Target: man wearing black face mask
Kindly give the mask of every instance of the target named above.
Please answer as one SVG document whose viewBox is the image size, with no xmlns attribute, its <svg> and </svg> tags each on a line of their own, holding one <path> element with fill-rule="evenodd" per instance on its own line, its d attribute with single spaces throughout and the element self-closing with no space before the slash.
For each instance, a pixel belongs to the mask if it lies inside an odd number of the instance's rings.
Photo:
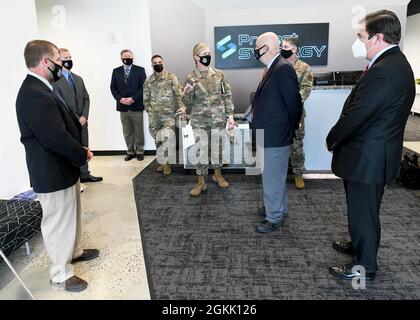
<svg viewBox="0 0 420 320">
<path fill-rule="evenodd" d="M 167 155 L 161 155 L 159 148 L 166 136 L 171 141 L 175 141 L 176 116 L 181 115 L 185 115 L 186 109 L 183 103 L 183 88 L 175 74 L 165 71 L 163 58 L 159 55 L 154 55 L 151 60 L 154 72 L 144 83 L 143 96 L 143 100 L 145 108 L 149 116 L 149 129 L 150 133 L 155 140 L 158 155 L 157 160 L 160 165 L 157 170 L 167 176 L 171 174 L 171 168 Z"/>
<path fill-rule="evenodd" d="M 16 104 L 17 118 L 21 134 L 21 141 L 25 148 L 27 163 L 31 184 L 34 190 L 38 195 L 43 211 L 41 226 L 42 233 L 46 249 L 51 261 L 50 274 L 51 284 L 53 288 L 76 292 L 86 289 L 87 282 L 75 276 L 72 263 L 94 259 L 100 254 L 96 249 L 84 250 L 80 248 L 81 223 L 80 214 L 80 167 L 92 158 L 93 154 L 87 147 L 83 147 L 81 141 L 81 125 L 78 119 L 58 94 L 53 91 L 52 84 L 60 78 L 61 64 L 58 48 L 52 43 L 42 40 L 30 41 L 26 46 L 24 54 L 28 75 L 24 81 L 18 94 Z"/>
<path fill-rule="evenodd" d="M 88 132 L 88 124 L 87 120 L 89 115 L 90 99 L 83 80 L 81 77 L 70 71 L 73 66 L 72 56 L 68 49 L 62 48 L 60 50 L 60 56 L 63 66 L 61 79 L 53 84 L 54 91 L 56 91 L 63 99 L 69 107 L 77 116 L 82 127 L 81 135 L 82 137 L 82 144 L 87 147 L 89 145 Z M 91 175 L 88 166 L 88 162 L 85 165 L 81 167 L 81 182 L 98 182 L 104 179 L 101 177 L 96 177 Z"/>
<path fill-rule="evenodd" d="M 257 145 L 260 155 L 265 155 L 261 161 L 263 168 L 262 174 L 264 203 L 266 210 L 265 220 L 256 227 L 256 232 L 267 233 L 277 230 L 283 223 L 285 217 L 288 213 L 286 183 L 288 163 L 294 132 L 298 128 L 302 113 L 302 101 L 299 91 L 299 87 L 296 73 L 291 64 L 280 55 L 280 41 L 275 33 L 270 32 L 262 35 L 256 41 L 255 56 L 267 67 L 267 71 L 259 85 L 252 103 L 252 111 L 253 115 L 251 126 L 252 130 L 264 130 L 264 145 Z"/>
<path fill-rule="evenodd" d="M 297 38 L 289 38 L 284 40 L 282 46 L 281 55 L 293 65 L 297 74 L 302 100 L 303 104 L 310 95 L 313 85 L 313 74 L 309 65 L 298 58 L 297 53 L 299 46 L 299 42 Z M 303 148 L 303 142 L 305 135 L 305 118 L 306 114 L 304 109 L 299 128 L 295 134 L 294 142 L 292 146 L 291 159 L 295 182 L 296 189 L 300 190 L 304 188 L 304 184 L 303 175 L 305 171 L 305 154 Z"/>
<path fill-rule="evenodd" d="M 133 53 L 129 50 L 123 50 L 121 53 L 122 66 L 113 70 L 110 89 L 116 101 L 117 109 L 120 113 L 124 136 L 128 150 L 124 161 L 129 161 L 136 157 L 141 162 L 144 158 L 144 143 L 143 120 L 143 112 L 144 108 L 143 101 L 143 85 L 146 79 L 145 69 L 139 66 L 133 64 Z"/>
</svg>

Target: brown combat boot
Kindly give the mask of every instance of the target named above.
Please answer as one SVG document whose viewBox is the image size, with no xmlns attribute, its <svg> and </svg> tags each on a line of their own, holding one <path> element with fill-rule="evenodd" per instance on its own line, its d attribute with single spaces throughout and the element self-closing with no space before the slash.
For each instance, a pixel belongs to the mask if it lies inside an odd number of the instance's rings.
<svg viewBox="0 0 420 320">
<path fill-rule="evenodd" d="M 191 191 L 191 196 L 196 197 L 198 197 L 202 193 L 206 192 L 207 188 L 207 186 L 205 180 L 205 176 L 201 175 L 198 176 L 198 181 Z"/>
<path fill-rule="evenodd" d="M 172 172 L 171 167 L 169 163 L 167 163 L 164 165 L 164 169 L 163 172 L 165 176 L 167 176 L 171 175 Z"/>
<path fill-rule="evenodd" d="M 304 189 L 305 185 L 302 175 L 296 175 L 295 178 L 295 186 L 297 190 L 301 190 Z"/>
<path fill-rule="evenodd" d="M 216 168 L 214 172 L 213 179 L 216 183 L 217 182 L 220 188 L 228 188 L 229 186 L 229 184 L 222 175 L 221 170 L 219 167 L 217 170 Z"/>
</svg>

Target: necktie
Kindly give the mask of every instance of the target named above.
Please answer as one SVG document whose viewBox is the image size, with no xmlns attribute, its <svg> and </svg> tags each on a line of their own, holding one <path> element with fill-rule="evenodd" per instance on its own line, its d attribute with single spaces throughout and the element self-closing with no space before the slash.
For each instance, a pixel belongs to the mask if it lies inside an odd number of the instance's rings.
<svg viewBox="0 0 420 320">
<path fill-rule="evenodd" d="M 130 73 L 130 69 L 129 68 L 125 68 L 125 72 L 124 77 L 125 84 L 127 84 Z"/>
<path fill-rule="evenodd" d="M 365 75 L 369 69 L 369 65 L 366 65 L 364 69 L 363 70 L 362 76 L 363 75 Z"/>
<path fill-rule="evenodd" d="M 268 68 L 266 66 L 266 69 L 265 67 L 261 76 L 261 79 L 257 88 L 256 92 L 257 94 L 260 90 L 263 83 L 268 72 Z"/>
<path fill-rule="evenodd" d="M 268 72 L 268 68 L 266 67 L 265 67 L 261 76 L 261 82 L 264 80 L 267 73 Z"/>
<path fill-rule="evenodd" d="M 71 73 L 69 73 L 68 76 L 68 81 L 73 90 L 76 92 L 76 87 L 74 81 L 74 80 Z"/>
</svg>

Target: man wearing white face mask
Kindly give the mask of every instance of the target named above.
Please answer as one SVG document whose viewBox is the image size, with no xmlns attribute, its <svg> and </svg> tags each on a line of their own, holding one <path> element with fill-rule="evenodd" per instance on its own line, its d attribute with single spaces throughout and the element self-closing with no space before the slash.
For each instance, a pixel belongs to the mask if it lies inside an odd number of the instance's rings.
<svg viewBox="0 0 420 320">
<path fill-rule="evenodd" d="M 327 147 L 333 154 L 332 169 L 335 174 L 343 179 L 346 193 L 349 231 L 351 242 L 333 242 L 333 249 L 353 256 L 353 261 L 349 265 L 330 267 L 329 272 L 340 279 L 351 280 L 362 275 L 360 265 L 366 270 L 365 280 L 375 279 L 377 268 L 377 254 L 380 242 L 381 231 L 379 215 L 380 207 L 386 185 L 398 177 L 402 152 L 404 131 L 415 96 L 414 76 L 410 65 L 398 46 L 401 36 L 401 26 L 398 18 L 393 12 L 382 10 L 367 15 L 360 23 L 358 30 L 358 38 L 353 46 L 353 55 L 357 58 L 366 58 L 369 62 L 368 68 L 346 101 L 340 118 L 327 137 Z"/>
</svg>

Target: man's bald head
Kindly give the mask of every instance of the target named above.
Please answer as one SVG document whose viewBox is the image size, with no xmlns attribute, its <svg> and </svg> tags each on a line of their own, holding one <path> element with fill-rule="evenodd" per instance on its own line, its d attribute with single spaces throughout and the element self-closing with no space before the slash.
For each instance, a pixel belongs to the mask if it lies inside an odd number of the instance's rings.
<svg viewBox="0 0 420 320">
<path fill-rule="evenodd" d="M 263 45 L 267 45 L 267 46 L 275 48 L 279 48 L 280 46 L 280 41 L 278 37 L 275 33 L 271 32 L 267 32 L 259 36 L 257 40 L 257 44 L 258 46 L 259 42 Z"/>
<path fill-rule="evenodd" d="M 268 65 L 277 54 L 279 54 L 280 50 L 280 41 L 278 37 L 275 33 L 271 32 L 267 32 L 259 36 L 256 42 L 256 49 L 263 49 L 259 52 L 262 54 L 260 61 L 266 65 Z"/>
</svg>

